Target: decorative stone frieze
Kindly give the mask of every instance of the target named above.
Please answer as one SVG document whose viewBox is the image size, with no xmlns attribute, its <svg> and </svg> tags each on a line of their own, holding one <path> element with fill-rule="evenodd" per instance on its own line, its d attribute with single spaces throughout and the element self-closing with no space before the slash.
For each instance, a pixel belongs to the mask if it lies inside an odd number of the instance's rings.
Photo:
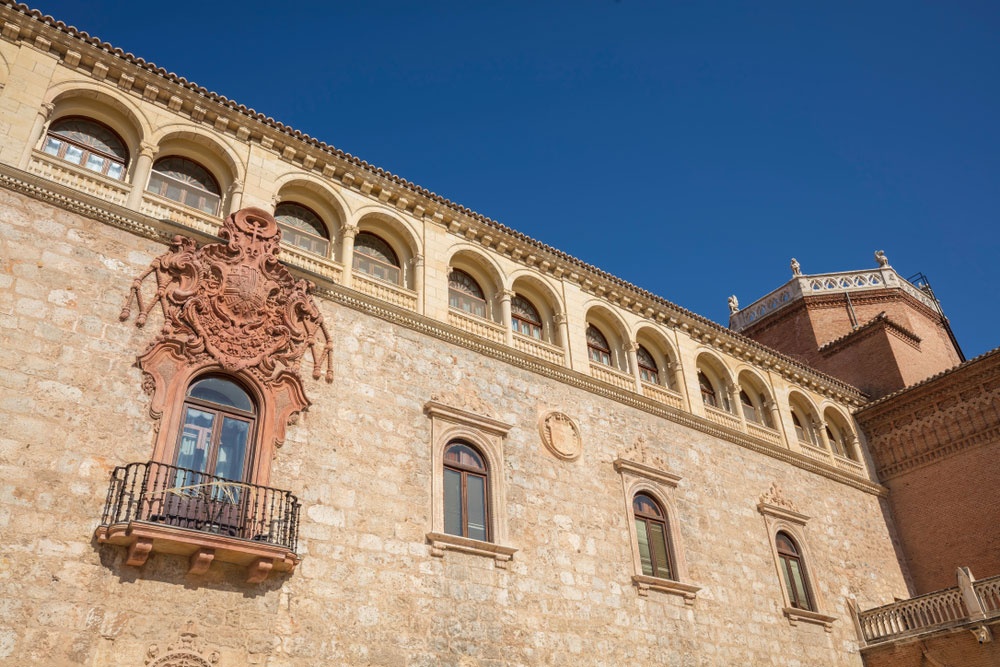
<svg viewBox="0 0 1000 667">
<path fill-rule="evenodd" d="M 144 664 L 148 667 L 213 667 L 219 663 L 220 657 L 219 651 L 208 647 L 200 640 L 194 621 L 189 621 L 181 631 L 177 639 L 162 650 L 158 644 L 153 644 L 148 647 Z"/>
</svg>

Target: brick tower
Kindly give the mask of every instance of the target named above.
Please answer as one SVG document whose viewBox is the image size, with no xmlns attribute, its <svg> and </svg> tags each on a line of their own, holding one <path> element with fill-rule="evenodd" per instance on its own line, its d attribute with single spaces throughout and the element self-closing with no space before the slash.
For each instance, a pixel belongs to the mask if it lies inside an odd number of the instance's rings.
<svg viewBox="0 0 1000 667">
<path fill-rule="evenodd" d="M 953 367 L 965 360 L 928 281 L 921 276 L 912 282 L 902 277 L 890 266 L 884 253 L 878 251 L 874 254 L 878 265 L 873 269 L 803 276 L 796 260 L 792 260 L 792 278 L 785 284 L 743 309 L 738 309 L 734 298 L 730 300 L 730 328 L 764 344 L 797 358 L 818 369 L 854 385 L 874 398 L 886 395 Z"/>
</svg>

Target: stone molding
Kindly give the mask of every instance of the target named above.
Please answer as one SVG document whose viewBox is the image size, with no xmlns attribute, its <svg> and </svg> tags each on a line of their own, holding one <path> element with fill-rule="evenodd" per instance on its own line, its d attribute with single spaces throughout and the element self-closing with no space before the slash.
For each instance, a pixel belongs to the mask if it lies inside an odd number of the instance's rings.
<svg viewBox="0 0 1000 667">
<path fill-rule="evenodd" d="M 507 564 L 517 552 L 516 548 L 501 545 L 438 532 L 427 532 L 426 538 L 431 547 L 431 555 L 437 557 L 443 557 L 445 552 L 449 550 L 476 555 L 493 558 L 495 566 L 502 569 L 507 569 Z"/>
<path fill-rule="evenodd" d="M 125 77 L 130 83 L 124 93 L 142 98 L 144 102 L 163 105 L 174 115 L 189 118 L 191 122 L 210 125 L 211 131 L 245 142 L 253 142 L 304 171 L 315 171 L 343 186 L 421 220 L 426 219 L 488 250 L 509 256 L 512 260 L 559 279 L 576 283 L 585 291 L 667 327 L 680 326 L 695 336 L 718 342 L 727 352 L 769 367 L 780 373 L 794 372 L 818 380 L 819 392 L 831 391 L 850 403 L 862 399 L 857 389 L 802 364 L 647 291 L 437 195 L 227 99 L 88 36 L 71 27 L 61 26 L 36 10 L 26 11 L 9 0 L 0 3 L 0 17 L 18 21 L 2 37 L 14 43 L 44 33 L 55 56 L 63 58 L 62 64 L 77 73 L 108 81 Z M 65 56 L 77 48 L 88 52 L 87 58 L 68 61 Z M 155 90 L 156 95 L 146 95 L 147 88 Z"/>
<path fill-rule="evenodd" d="M 820 346 L 817 351 L 826 356 L 830 356 L 855 343 L 859 340 L 873 335 L 879 332 L 884 332 L 895 337 L 919 351 L 921 338 L 909 330 L 895 322 L 886 313 L 882 313 L 856 329 L 841 337 Z"/>
<path fill-rule="evenodd" d="M 676 581 L 643 575 L 637 574 L 632 576 L 632 582 L 636 587 L 639 595 L 643 597 L 648 596 L 648 591 L 653 590 L 674 595 L 682 596 L 686 605 L 691 606 L 694 604 L 697 592 L 701 590 L 701 587 Z"/>
<path fill-rule="evenodd" d="M 290 266 L 293 274 L 306 276 L 317 284 L 314 295 L 389 322 L 445 341 L 621 403 L 769 456 L 868 493 L 885 497 L 887 488 L 868 480 L 844 473 L 833 466 L 749 435 L 719 428 L 713 421 L 602 382 L 590 376 L 469 334 L 445 323 L 378 300 L 300 267 Z M 167 244 L 175 234 L 181 232 L 200 239 L 211 240 L 216 238 L 170 221 L 157 219 L 125 208 L 0 163 L 0 187 L 29 196 L 148 239 Z M 860 405 L 863 400 L 857 390 L 839 381 L 834 382 L 852 392 L 851 398 L 828 389 L 827 393 L 850 405 Z M 799 383 L 810 378 L 794 374 L 795 366 L 780 368 L 787 378 Z M 811 369 L 806 375 L 817 375 Z"/>
</svg>

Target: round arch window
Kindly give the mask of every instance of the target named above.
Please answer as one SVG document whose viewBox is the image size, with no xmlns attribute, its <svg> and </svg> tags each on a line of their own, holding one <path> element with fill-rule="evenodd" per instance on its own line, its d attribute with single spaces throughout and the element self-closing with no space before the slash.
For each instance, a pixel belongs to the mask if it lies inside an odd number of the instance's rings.
<svg viewBox="0 0 1000 667">
<path fill-rule="evenodd" d="M 655 384 L 659 384 L 658 367 L 651 353 L 643 346 L 639 345 L 636 351 L 636 356 L 641 380 L 648 383 Z"/>
<path fill-rule="evenodd" d="M 173 156 L 159 159 L 154 163 L 147 190 L 152 193 L 196 209 L 210 215 L 216 215 L 219 211 L 221 200 L 221 190 L 216 180 L 204 167 L 189 159 L 177 156 Z"/>
<path fill-rule="evenodd" d="M 514 332 L 539 340 L 542 340 L 542 325 L 541 318 L 537 310 L 529 300 L 519 294 L 515 294 L 511 300 L 511 324 Z"/>
<path fill-rule="evenodd" d="M 79 117 L 68 117 L 53 122 L 49 128 L 42 151 L 66 161 L 117 180 L 123 180 L 129 155 L 123 140 L 112 130 L 106 126 L 90 119 Z"/>
<path fill-rule="evenodd" d="M 393 248 L 379 236 L 369 232 L 359 232 L 355 239 L 353 262 L 353 268 L 364 274 L 379 280 L 397 285 L 401 284 L 401 264 Z"/>
<path fill-rule="evenodd" d="M 452 269 L 449 274 L 449 306 L 453 309 L 468 313 L 477 317 L 487 318 L 487 310 L 484 292 L 476 280 L 469 274 L 458 269 Z"/>
<path fill-rule="evenodd" d="M 329 254 L 329 234 L 323 221 L 314 211 L 300 204 L 289 202 L 282 202 L 276 207 L 274 216 L 282 233 L 282 240 L 287 243 L 324 257 Z"/>
<path fill-rule="evenodd" d="M 482 455 L 474 448 L 463 442 L 457 441 L 450 444 L 444 452 L 444 517 L 445 533 L 483 541 L 490 541 L 488 494 L 488 471 Z"/>
<path fill-rule="evenodd" d="M 643 575 L 669 579 L 673 579 L 673 571 L 669 546 L 669 536 L 666 515 L 657 501 L 645 493 L 637 493 L 633 500 L 633 511 Z"/>
</svg>

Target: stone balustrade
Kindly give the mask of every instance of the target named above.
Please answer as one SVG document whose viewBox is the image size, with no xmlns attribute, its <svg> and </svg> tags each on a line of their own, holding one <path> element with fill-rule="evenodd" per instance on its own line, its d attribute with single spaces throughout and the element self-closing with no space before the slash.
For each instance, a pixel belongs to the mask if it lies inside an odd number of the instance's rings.
<svg viewBox="0 0 1000 667">
<path fill-rule="evenodd" d="M 741 420 L 736 416 L 723 410 L 705 404 L 705 410 L 707 418 L 716 423 L 738 431 L 743 430 L 741 426 Z"/>
<path fill-rule="evenodd" d="M 453 326 L 469 333 L 483 337 L 498 343 L 504 343 L 506 331 L 503 327 L 491 321 L 476 317 L 454 309 L 450 309 L 448 313 L 448 323 Z"/>
<path fill-rule="evenodd" d="M 353 272 L 352 277 L 352 286 L 359 291 L 373 297 L 393 304 L 412 311 L 417 311 L 417 296 L 416 292 L 382 281 L 372 278 L 360 272 Z"/>
<path fill-rule="evenodd" d="M 608 383 L 629 391 L 636 391 L 636 381 L 634 376 L 627 374 L 604 365 L 591 362 L 590 367 L 591 375 L 597 379 Z"/>
<path fill-rule="evenodd" d="M 72 164 L 60 158 L 48 155 L 40 151 L 34 150 L 28 166 L 28 171 L 50 180 L 113 203 L 122 205 L 126 203 L 131 186 L 127 184 Z"/>
<path fill-rule="evenodd" d="M 656 385 L 646 382 L 642 382 L 641 385 L 643 395 L 675 408 L 682 409 L 682 398 L 680 394 L 660 385 Z"/>
<path fill-rule="evenodd" d="M 217 234 L 221 225 L 221 218 L 203 213 L 194 208 L 188 207 L 163 197 L 146 192 L 143 196 L 140 208 L 140 212 L 158 219 L 176 222 L 192 229 L 213 235 Z"/>
<path fill-rule="evenodd" d="M 513 341 L 515 349 L 527 354 L 543 359 L 552 363 L 563 365 L 565 361 L 563 350 L 557 346 L 552 345 L 529 337 L 521 335 L 515 332 L 513 335 Z"/>
<path fill-rule="evenodd" d="M 873 645 L 971 624 L 976 624 L 988 619 L 1000 617 L 1000 575 L 976 582 L 967 568 L 959 568 L 957 574 L 958 586 L 889 604 L 865 611 L 858 611 L 852 604 L 851 609 L 858 632 L 864 645 Z"/>
</svg>

